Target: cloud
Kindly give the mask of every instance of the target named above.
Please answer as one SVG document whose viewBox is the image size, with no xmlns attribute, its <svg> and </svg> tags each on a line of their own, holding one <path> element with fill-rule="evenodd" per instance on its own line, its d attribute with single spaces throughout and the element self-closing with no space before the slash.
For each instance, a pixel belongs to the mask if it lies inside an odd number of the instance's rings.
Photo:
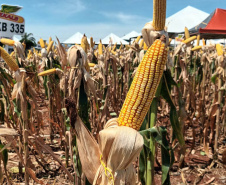
<svg viewBox="0 0 226 185">
<path fill-rule="evenodd" d="M 55 4 L 53 5 L 53 9 L 54 8 L 56 13 L 59 12 L 68 14 L 72 14 L 80 12 L 86 9 L 85 5 L 80 1 L 82 0 L 67 0 L 59 1 L 57 0 Z"/>
<path fill-rule="evenodd" d="M 136 15 L 126 14 L 122 12 L 99 12 L 106 17 L 111 19 L 115 19 L 115 18 L 119 20 L 119 21 L 125 23 L 129 23 L 127 24 L 143 20 L 146 20 L 147 22 L 148 18 Z"/>
<path fill-rule="evenodd" d="M 85 4 L 80 0 L 60 0 L 62 1 L 56 0 L 52 0 L 47 3 L 38 3 L 33 6 L 37 7 L 41 7 L 45 12 L 48 12 L 52 14 L 59 14 L 68 15 L 66 16 L 72 15 L 85 10 L 86 8 Z"/>
</svg>

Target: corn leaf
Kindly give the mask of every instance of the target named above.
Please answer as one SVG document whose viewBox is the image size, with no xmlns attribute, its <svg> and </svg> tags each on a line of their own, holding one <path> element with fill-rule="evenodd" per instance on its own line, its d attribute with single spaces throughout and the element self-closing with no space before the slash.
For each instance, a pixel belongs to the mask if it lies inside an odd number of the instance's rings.
<svg viewBox="0 0 226 185">
<path fill-rule="evenodd" d="M 1 152 L 3 163 L 5 167 L 5 169 L 8 161 L 8 151 L 9 150 L 5 149 Z M 0 140 L 0 148 L 1 150 L 4 146 L 1 142 Z"/>
<path fill-rule="evenodd" d="M 149 146 L 150 139 L 149 141 L 149 138 L 148 140 L 150 133 L 153 139 L 159 144 L 161 145 L 162 163 L 162 183 L 163 185 L 167 185 L 170 184 L 169 171 L 169 170 L 172 165 L 174 161 L 174 154 L 172 149 L 170 149 L 168 142 L 166 138 L 167 131 L 165 127 L 154 127 L 149 129 L 141 131 L 140 132 L 144 139 L 144 148 L 141 154 L 140 161 L 139 160 L 141 167 L 140 176 L 141 174 L 143 178 L 142 181 L 146 180 L 143 177 L 145 173 L 143 169 L 147 163 L 147 159 L 150 157 L 151 153 L 151 149 Z M 147 152 L 144 151 L 146 150 Z"/>
<path fill-rule="evenodd" d="M 5 111 L 4 104 L 2 100 L 0 100 L 0 105 L 1 109 L 0 116 L 0 123 L 2 123 L 3 125 L 4 121 L 4 115 Z"/>
<path fill-rule="evenodd" d="M 181 127 L 178 117 L 178 115 L 176 109 L 176 108 L 173 102 L 170 94 L 171 86 L 172 85 L 176 85 L 176 84 L 172 78 L 169 72 L 164 72 L 164 81 L 163 79 L 161 94 L 164 99 L 168 102 L 171 107 L 170 114 L 170 120 L 173 130 L 175 136 L 178 140 L 180 144 L 180 145 L 184 146 L 185 144 L 185 143 Z"/>
</svg>

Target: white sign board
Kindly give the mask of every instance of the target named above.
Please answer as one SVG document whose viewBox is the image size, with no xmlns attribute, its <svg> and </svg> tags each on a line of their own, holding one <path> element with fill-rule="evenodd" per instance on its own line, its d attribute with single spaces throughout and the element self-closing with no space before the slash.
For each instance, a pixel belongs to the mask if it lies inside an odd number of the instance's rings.
<svg viewBox="0 0 226 185">
<path fill-rule="evenodd" d="M 0 37 L 5 37 L 10 38 L 14 36 L 12 35 L 23 35 L 25 32 L 25 23 L 24 18 L 14 14 L 0 12 Z"/>
</svg>

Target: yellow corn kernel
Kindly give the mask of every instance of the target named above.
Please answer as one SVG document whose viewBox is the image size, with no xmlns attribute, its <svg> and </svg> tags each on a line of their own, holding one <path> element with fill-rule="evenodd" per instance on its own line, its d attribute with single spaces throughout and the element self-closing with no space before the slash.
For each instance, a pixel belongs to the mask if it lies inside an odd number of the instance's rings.
<svg viewBox="0 0 226 185">
<path fill-rule="evenodd" d="M 43 39 L 41 37 L 39 41 L 41 48 L 45 48 L 45 43 Z"/>
<path fill-rule="evenodd" d="M 196 51 L 202 49 L 202 46 L 196 46 L 192 48 L 192 51 Z"/>
<path fill-rule="evenodd" d="M 216 48 L 218 56 L 222 56 L 223 54 L 223 50 L 220 44 L 216 44 Z"/>
<path fill-rule="evenodd" d="M 0 38 L 0 42 L 5 45 L 14 46 L 15 41 L 10 39 L 2 38 L 1 40 Z"/>
<path fill-rule="evenodd" d="M 47 55 L 49 53 L 52 48 L 54 41 L 50 41 L 47 48 Z"/>
<path fill-rule="evenodd" d="M 15 60 L 6 52 L 4 48 L 0 47 L 0 55 L 2 58 L 7 64 L 10 68 L 11 70 L 16 71 L 20 68 L 19 67 Z"/>
<path fill-rule="evenodd" d="M 100 42 L 98 46 L 98 53 L 99 55 L 103 55 L 103 46 L 101 40 L 100 41 Z"/>
<path fill-rule="evenodd" d="M 197 42 L 196 46 L 199 46 L 200 40 L 200 34 L 198 34 L 197 37 Z"/>
<path fill-rule="evenodd" d="M 190 38 L 190 34 L 188 29 L 189 28 L 185 27 L 185 40 Z"/>
<path fill-rule="evenodd" d="M 166 0 L 153 0 L 153 26 L 156 31 L 160 31 L 164 29 L 165 25 L 166 15 Z"/>
<path fill-rule="evenodd" d="M 52 74 L 54 74 L 56 72 L 56 68 L 52 68 L 54 69 L 50 69 L 42 72 L 37 75 L 39 76 L 46 76 Z"/>
<path fill-rule="evenodd" d="M 139 65 L 136 73 L 127 95 L 122 108 L 120 112 L 119 119 L 118 117 L 119 126 L 128 126 L 137 130 L 139 130 L 150 106 L 154 96 L 163 73 L 163 69 L 166 64 L 168 50 L 165 45 L 162 41 L 158 39 L 152 45 L 147 51 Z"/>
<path fill-rule="evenodd" d="M 187 44 L 193 41 L 197 38 L 197 36 L 193 36 L 183 41 L 183 43 Z"/>
</svg>

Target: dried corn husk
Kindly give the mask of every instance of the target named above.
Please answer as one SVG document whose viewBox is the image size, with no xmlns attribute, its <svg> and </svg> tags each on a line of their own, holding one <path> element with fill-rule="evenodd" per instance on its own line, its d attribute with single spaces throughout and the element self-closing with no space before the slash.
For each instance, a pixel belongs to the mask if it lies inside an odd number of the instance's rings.
<svg viewBox="0 0 226 185">
<path fill-rule="evenodd" d="M 88 180 L 95 185 L 108 185 L 113 184 L 129 184 L 131 185 L 136 184 L 136 175 L 135 170 L 132 163 L 138 157 L 143 146 L 143 137 L 135 130 L 131 128 L 122 126 L 118 126 L 117 118 L 113 118 L 107 122 L 104 128 L 99 134 L 99 146 L 90 132 L 86 129 L 79 116 L 75 124 L 75 131 L 76 131 L 79 154 L 84 172 Z M 105 169 L 107 169 L 106 175 L 105 173 Z M 103 157 L 100 159 L 101 155 Z M 113 178 L 109 178 L 113 176 Z"/>
<path fill-rule="evenodd" d="M 150 47 L 156 39 L 162 36 L 163 35 L 167 36 L 166 37 L 166 45 L 168 45 L 169 41 L 169 37 L 167 31 L 165 30 L 159 31 L 155 31 L 154 27 L 153 26 L 152 22 L 147 22 L 149 23 L 146 23 L 142 30 L 142 33 L 143 39 L 147 46 Z"/>
</svg>

